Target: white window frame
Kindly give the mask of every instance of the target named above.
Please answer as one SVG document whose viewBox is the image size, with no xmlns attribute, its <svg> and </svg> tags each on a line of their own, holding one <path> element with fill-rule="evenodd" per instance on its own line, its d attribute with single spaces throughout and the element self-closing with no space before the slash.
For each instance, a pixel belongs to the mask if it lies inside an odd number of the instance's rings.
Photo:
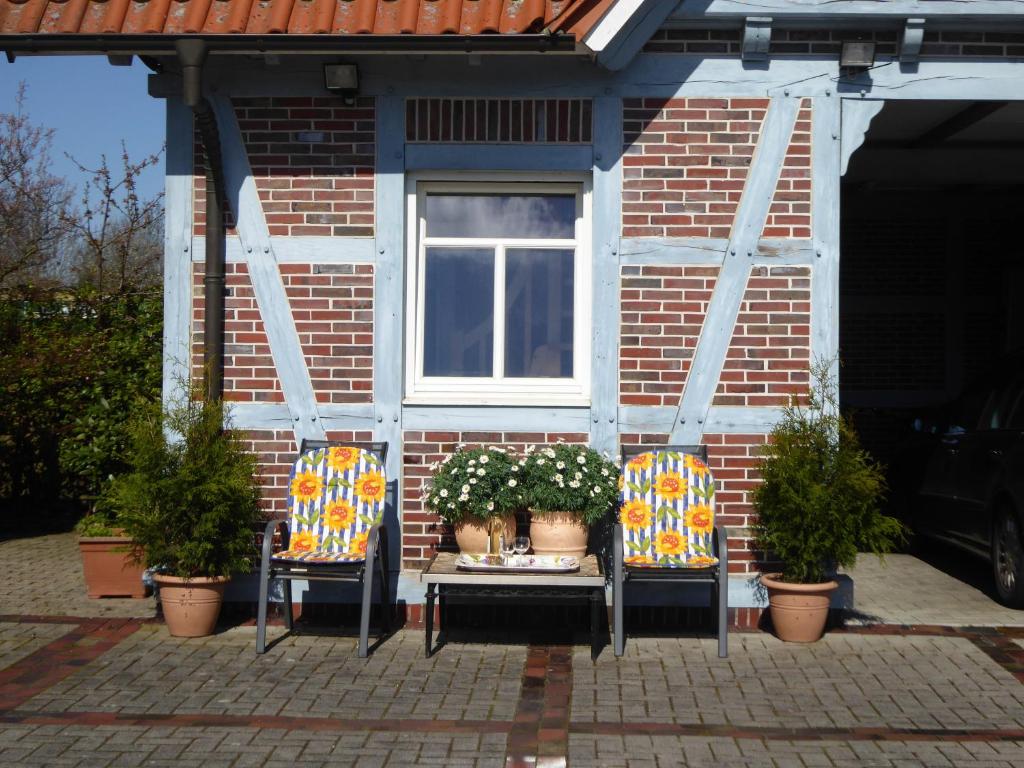
<svg viewBox="0 0 1024 768">
<path fill-rule="evenodd" d="M 444 174 L 411 174 L 407 179 L 407 249 L 405 397 L 406 404 L 478 405 L 590 406 L 592 273 L 591 224 L 592 191 L 589 176 L 577 174 L 514 174 L 448 173 Z M 429 238 L 429 245 L 447 245 L 495 247 L 494 377 L 423 377 L 424 279 L 426 244 L 425 196 L 432 192 L 495 194 L 574 194 L 576 198 L 576 232 L 573 240 L 509 238 Z M 573 378 L 502 378 L 496 375 L 504 369 L 504 249 L 518 247 L 573 248 L 574 255 Z"/>
</svg>

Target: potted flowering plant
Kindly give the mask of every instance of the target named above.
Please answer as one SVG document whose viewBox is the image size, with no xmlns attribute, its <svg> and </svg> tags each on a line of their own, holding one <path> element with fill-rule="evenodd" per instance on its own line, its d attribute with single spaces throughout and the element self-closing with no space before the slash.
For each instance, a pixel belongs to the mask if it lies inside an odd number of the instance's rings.
<svg viewBox="0 0 1024 768">
<path fill-rule="evenodd" d="M 586 552 L 589 527 L 606 518 L 616 507 L 618 500 L 618 470 L 614 463 L 587 446 L 561 443 L 535 451 L 529 451 L 522 463 L 526 486 L 524 495 L 531 512 L 530 536 L 534 552 L 538 554 L 552 554 L 582 557 Z"/>
<path fill-rule="evenodd" d="M 443 521 L 454 528 L 457 541 L 461 550 L 468 553 L 489 552 L 489 534 L 504 532 L 507 541 L 515 536 L 515 511 L 522 505 L 521 468 L 514 456 L 505 449 L 497 446 L 469 448 L 460 446 L 455 452 L 433 467 L 434 473 L 424 497 L 424 504 L 439 515 Z"/>
<path fill-rule="evenodd" d="M 88 598 L 96 598 L 114 596 L 145 597 L 146 590 L 143 580 L 144 565 L 133 558 L 130 551 L 132 541 L 111 515 L 94 510 L 81 519 L 75 527 L 77 534 Z"/>
</svg>

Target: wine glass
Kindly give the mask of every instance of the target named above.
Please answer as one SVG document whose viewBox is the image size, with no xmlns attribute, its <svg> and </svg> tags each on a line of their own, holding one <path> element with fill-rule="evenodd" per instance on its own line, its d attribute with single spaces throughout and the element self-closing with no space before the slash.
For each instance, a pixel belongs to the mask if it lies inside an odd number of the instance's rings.
<svg viewBox="0 0 1024 768">
<path fill-rule="evenodd" d="M 507 565 L 512 563 L 512 556 L 515 551 L 513 539 L 502 536 L 501 539 L 501 546 L 500 559 L 502 565 Z"/>
<path fill-rule="evenodd" d="M 522 565 L 522 556 L 530 549 L 530 541 L 528 536 L 518 536 L 514 538 L 513 546 L 514 550 L 518 557 L 517 561 L 520 566 Z"/>
</svg>

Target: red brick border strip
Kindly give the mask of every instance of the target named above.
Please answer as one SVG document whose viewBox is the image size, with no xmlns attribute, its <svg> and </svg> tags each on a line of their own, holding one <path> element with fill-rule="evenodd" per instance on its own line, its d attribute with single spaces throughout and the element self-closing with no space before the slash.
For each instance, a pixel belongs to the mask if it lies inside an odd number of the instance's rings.
<svg viewBox="0 0 1024 768">
<path fill-rule="evenodd" d="M 278 715 L 256 716 L 192 713 L 188 714 L 127 714 L 111 712 L 82 711 L 50 712 L 18 711 L 14 712 L 0 712 L 0 723 L 15 723 L 33 725 L 61 725 L 161 727 L 214 727 L 272 729 L 290 731 L 340 732 L 440 732 L 458 734 L 507 733 L 513 728 L 513 723 L 508 721 L 400 719 L 364 719 Z"/>
<path fill-rule="evenodd" d="M 572 685 L 572 648 L 564 646 L 530 646 L 522 680 L 522 689 L 506 747 L 506 768 L 565 768 L 568 757 L 569 710 Z"/>
<path fill-rule="evenodd" d="M 98 658 L 140 628 L 140 622 L 130 619 L 91 619 L 83 620 L 79 618 L 75 629 L 37 650 L 0 672 L 0 712 L 16 708 L 30 699 L 78 671 L 81 667 Z"/>
</svg>

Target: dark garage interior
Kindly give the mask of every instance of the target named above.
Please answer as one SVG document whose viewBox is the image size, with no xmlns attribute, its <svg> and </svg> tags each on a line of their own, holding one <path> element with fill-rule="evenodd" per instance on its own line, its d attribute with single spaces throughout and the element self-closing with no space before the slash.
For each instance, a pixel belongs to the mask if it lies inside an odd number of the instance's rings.
<svg viewBox="0 0 1024 768">
<path fill-rule="evenodd" d="M 1020 296 L 1024 287 L 1024 251 L 1020 229 L 1024 205 L 1024 102 L 889 101 L 872 121 L 863 145 L 853 154 L 842 187 L 841 233 L 842 241 L 840 297 L 841 398 L 844 408 L 853 413 L 865 447 L 889 468 L 890 512 L 902 516 L 920 457 L 915 457 L 914 419 L 939 419 L 967 385 L 998 370 L 1024 343 Z"/>
</svg>

